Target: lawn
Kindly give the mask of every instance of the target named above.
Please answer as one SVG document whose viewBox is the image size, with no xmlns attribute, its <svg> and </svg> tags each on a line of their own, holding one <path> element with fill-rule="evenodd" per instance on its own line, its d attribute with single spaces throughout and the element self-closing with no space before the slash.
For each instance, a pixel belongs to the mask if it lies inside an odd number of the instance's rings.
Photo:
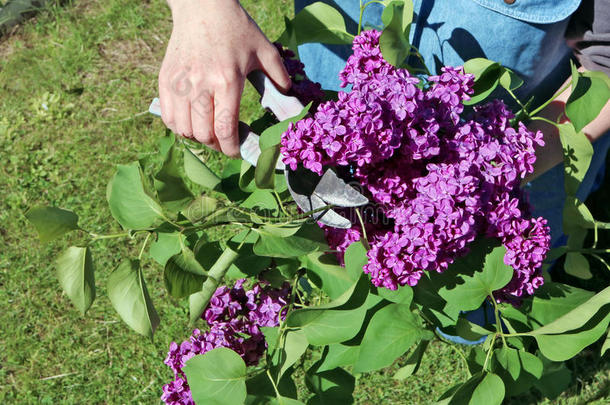
<svg viewBox="0 0 610 405">
<path fill-rule="evenodd" d="M 108 241 L 93 247 L 99 297 L 84 318 L 61 292 L 53 268 L 53 258 L 69 241 L 41 245 L 32 228 L 26 224 L 23 212 L 35 203 L 70 208 L 80 215 L 82 226 L 96 233 L 119 231 L 106 226 L 112 222 L 105 198 L 105 188 L 116 164 L 128 162 L 155 150 L 157 138 L 165 133 L 162 121 L 145 113 L 151 100 L 157 93 L 157 74 L 171 28 L 169 11 L 163 1 L 107 0 L 70 2 L 61 8 L 48 10 L 0 44 L 0 211 L 0 325 L 0 401 L 7 403 L 158 403 L 162 385 L 172 378 L 171 370 L 162 363 L 170 342 L 189 337 L 186 303 L 170 299 L 163 287 L 161 267 L 146 259 L 146 279 L 163 322 L 152 343 L 129 330 L 117 317 L 103 289 L 107 274 L 117 265 L 120 254 L 137 255 L 135 244 Z M 404 382 L 391 379 L 401 360 L 387 370 L 360 377 L 355 395 L 357 404 L 422 404 L 431 402 L 450 386 L 466 377 L 466 368 L 451 346 L 436 341 L 428 352 L 417 375 Z M 573 386 L 557 400 L 539 403 L 607 403 L 610 386 L 609 361 L 599 360 L 591 349 L 569 364 L 574 369 Z M 293 13 L 290 0 L 250 0 L 241 2 L 271 39 L 281 34 L 283 16 Z M 253 89 L 247 88 L 242 105 L 241 120 L 250 122 L 259 108 Z M 610 220 L 607 191 L 600 191 L 592 200 L 600 220 Z M 212 152 L 207 158 L 213 168 L 221 168 L 225 159 Z M 537 396 L 519 398 L 515 403 L 537 403 Z"/>
</svg>

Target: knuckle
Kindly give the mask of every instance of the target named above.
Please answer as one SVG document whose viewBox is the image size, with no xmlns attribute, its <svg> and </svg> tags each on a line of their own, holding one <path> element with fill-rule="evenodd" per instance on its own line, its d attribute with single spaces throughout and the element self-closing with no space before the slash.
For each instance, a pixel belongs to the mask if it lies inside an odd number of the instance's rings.
<svg viewBox="0 0 610 405">
<path fill-rule="evenodd" d="M 210 132 L 206 131 L 195 131 L 193 135 L 196 140 L 201 143 L 209 146 L 210 145 L 214 143 L 214 141 L 213 137 Z"/>
<path fill-rule="evenodd" d="M 191 108 L 194 113 L 200 116 L 204 117 L 210 114 L 213 110 L 213 105 L 211 100 L 211 96 L 208 90 L 205 89 L 195 95 L 195 96 L 191 101 Z"/>
<path fill-rule="evenodd" d="M 214 79 L 215 88 L 218 90 L 225 91 L 231 88 L 239 79 L 240 75 L 235 70 L 231 69 L 224 69 L 221 73 L 217 75 Z"/>
<path fill-rule="evenodd" d="M 215 117 L 214 128 L 216 135 L 219 139 L 228 139 L 232 138 L 235 134 L 235 123 L 234 117 L 230 114 L 225 111 Z"/>
</svg>

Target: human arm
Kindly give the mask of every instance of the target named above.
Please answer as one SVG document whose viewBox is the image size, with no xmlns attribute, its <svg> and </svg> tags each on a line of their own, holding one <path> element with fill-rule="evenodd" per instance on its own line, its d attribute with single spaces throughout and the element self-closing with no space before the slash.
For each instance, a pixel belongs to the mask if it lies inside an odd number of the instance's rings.
<svg viewBox="0 0 610 405">
<path fill-rule="evenodd" d="M 578 70 L 582 72 L 589 70 L 601 71 L 610 77 L 610 0 L 583 0 L 578 10 L 572 17 L 566 35 L 567 43 L 573 50 L 575 56 L 581 66 Z M 553 167 L 562 161 L 562 149 L 557 128 L 539 119 L 531 122 L 529 128 L 533 130 L 539 130 L 543 132 L 546 145 L 537 151 L 537 160 L 534 173 L 526 181 L 531 180 Z M 539 117 L 555 122 L 559 119 L 563 122 L 567 121 L 565 114 L 565 105 L 571 93 L 569 80 L 560 88 L 567 88 L 557 98 L 539 113 Z M 610 105 L 608 102 L 595 119 L 582 130 L 593 143 L 610 129 Z"/>
<path fill-rule="evenodd" d="M 563 161 L 563 152 L 557 127 L 545 121 L 546 120 L 563 123 L 568 121 L 565 112 L 566 103 L 570 96 L 572 87 L 568 86 L 565 90 L 536 115 L 544 119 L 533 119 L 528 126 L 529 129 L 535 131 L 539 130 L 543 133 L 545 145 L 537 149 L 536 154 L 537 158 L 534 168 L 534 172 L 525 179 L 525 183 L 531 181 Z M 583 128 L 583 132 L 591 142 L 594 142 L 610 130 L 610 100 L 606 104 L 595 119 Z M 562 88 L 566 87 L 572 79 L 568 79 Z M 586 71 L 585 67 L 581 67 L 579 71 Z"/>
<path fill-rule="evenodd" d="M 173 20 L 173 29 L 159 75 L 159 93 L 163 121 L 173 132 L 191 138 L 233 157 L 239 156 L 238 121 L 240 100 L 247 74 L 256 69 L 262 69 L 281 90 L 289 90 L 291 83 L 278 52 L 267 39 L 237 0 L 168 0 Z"/>
</svg>

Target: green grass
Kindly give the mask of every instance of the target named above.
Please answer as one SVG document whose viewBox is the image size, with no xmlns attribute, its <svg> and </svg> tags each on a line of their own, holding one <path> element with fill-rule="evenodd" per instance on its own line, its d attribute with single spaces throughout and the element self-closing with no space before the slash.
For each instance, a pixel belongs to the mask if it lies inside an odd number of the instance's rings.
<svg viewBox="0 0 610 405">
<path fill-rule="evenodd" d="M 117 231 L 105 201 L 105 187 L 117 163 L 127 162 L 156 149 L 156 138 L 165 132 L 161 120 L 142 113 L 157 92 L 157 73 L 171 28 L 169 12 L 163 1 L 103 0 L 76 2 L 48 11 L 25 26 L 14 36 L 0 44 L 0 220 L 0 325 L 0 400 L 6 403 L 157 403 L 162 385 L 172 377 L 170 370 L 162 363 L 170 341 L 185 339 L 189 334 L 186 303 L 171 300 L 164 291 L 160 268 L 148 261 L 145 276 L 163 322 L 153 344 L 130 331 L 118 318 L 107 299 L 104 286 L 107 274 L 117 265 L 120 257 L 137 254 L 135 243 L 111 241 L 93 247 L 99 296 L 85 318 L 79 314 L 60 291 L 51 260 L 72 241 L 40 245 L 22 213 L 34 204 L 54 205 L 76 210 L 84 227 L 96 233 Z M 435 341 L 430 348 L 417 375 L 403 382 L 390 379 L 402 360 L 386 370 L 361 377 L 355 394 L 358 404 L 427 404 L 467 375 L 464 366 L 449 346 Z M 570 366 L 577 371 L 572 388 L 553 404 L 603 403 L 610 379 L 607 363 L 587 352 Z M 242 2 L 271 38 L 280 34 L 283 14 L 292 8 L 290 0 L 248 1 Z M 252 88 L 246 89 L 241 118 L 248 122 L 259 109 Z M 210 153 L 208 159 L 219 169 L 224 161 L 219 155 Z M 527 397 L 519 403 L 535 402 L 536 397 Z"/>
</svg>

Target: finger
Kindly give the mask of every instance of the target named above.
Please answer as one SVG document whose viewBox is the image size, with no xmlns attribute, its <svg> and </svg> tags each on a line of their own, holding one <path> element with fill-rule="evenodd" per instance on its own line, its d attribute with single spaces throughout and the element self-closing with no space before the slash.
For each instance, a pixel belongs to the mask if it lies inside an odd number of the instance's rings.
<svg viewBox="0 0 610 405">
<path fill-rule="evenodd" d="M 258 56 L 260 67 L 266 74 L 276 85 L 281 90 L 285 92 L 291 89 L 292 83 L 281 57 L 276 48 L 271 44 L 270 44 L 258 52 Z"/>
<path fill-rule="evenodd" d="M 243 79 L 233 81 L 229 86 L 224 86 L 215 93 L 214 102 L 214 133 L 222 151 L 228 156 L 236 158 L 239 157 L 239 146 L 238 127 L 239 107 L 241 95 L 243 87 Z"/>
<path fill-rule="evenodd" d="M 174 111 L 176 124 L 176 133 L 187 138 L 193 138 L 193 132 L 191 120 L 191 111 L 190 101 L 186 98 L 182 97 L 175 100 L 175 107 Z"/>
<path fill-rule="evenodd" d="M 159 95 L 161 110 L 161 116 L 164 123 L 172 132 L 176 132 L 175 121 L 173 107 L 170 96 L 172 95 L 165 81 L 160 74 L 159 81 Z"/>
<path fill-rule="evenodd" d="M 220 147 L 216 141 L 213 128 L 213 101 L 209 92 L 203 89 L 191 102 L 191 119 L 194 138 L 199 142 L 215 150 L 220 151 Z"/>
</svg>

